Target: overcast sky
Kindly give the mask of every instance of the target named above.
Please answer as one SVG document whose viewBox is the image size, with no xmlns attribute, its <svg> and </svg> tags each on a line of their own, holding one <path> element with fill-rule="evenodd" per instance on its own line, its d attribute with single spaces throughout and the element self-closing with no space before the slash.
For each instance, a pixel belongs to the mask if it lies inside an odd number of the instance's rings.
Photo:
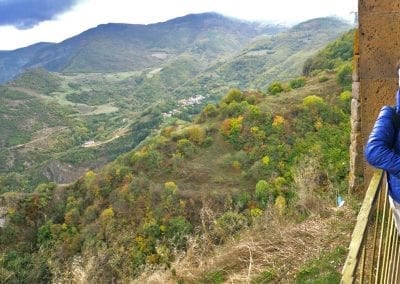
<svg viewBox="0 0 400 284">
<path fill-rule="evenodd" d="M 241 19 L 288 24 L 292 24 L 313 18 L 327 16 L 337 16 L 351 22 L 355 17 L 350 13 L 357 10 L 357 0 L 143 0 L 11 0 L 0 0 L 0 50 L 10 50 L 40 42 L 59 42 L 100 24 L 112 22 L 117 23 L 126 23 L 145 24 L 165 21 L 172 18 L 192 13 L 210 12 L 212 11 Z"/>
</svg>

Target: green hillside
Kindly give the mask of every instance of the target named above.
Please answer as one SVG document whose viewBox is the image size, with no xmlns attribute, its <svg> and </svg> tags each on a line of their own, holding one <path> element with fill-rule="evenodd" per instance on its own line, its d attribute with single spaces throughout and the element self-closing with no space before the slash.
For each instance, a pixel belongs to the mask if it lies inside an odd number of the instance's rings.
<svg viewBox="0 0 400 284">
<path fill-rule="evenodd" d="M 212 92 L 215 85 L 259 90 L 264 88 L 272 82 L 278 80 L 287 80 L 301 75 L 304 62 L 315 54 L 328 43 L 334 40 L 340 35 L 350 29 L 349 25 L 334 18 L 318 18 L 297 25 L 288 30 L 275 35 L 260 38 L 254 41 L 240 52 L 228 60 L 220 62 L 211 67 L 205 72 L 202 73 L 194 80 L 184 86 L 191 90 L 193 89 L 205 92 Z M 184 94 L 186 89 L 178 89 Z"/>
<path fill-rule="evenodd" d="M 238 86 L 244 89 L 256 87 L 265 93 L 270 81 L 281 78 L 277 70 L 286 64 L 286 60 L 297 60 L 294 69 L 286 68 L 284 78 L 288 79 L 301 72 L 302 56 L 313 53 L 348 26 L 334 19 L 317 19 L 295 27 L 288 31 L 272 37 L 261 37 L 239 53 L 235 53 L 244 42 L 257 35 L 260 30 L 250 32 L 248 25 L 267 32 L 268 27 L 261 28 L 254 24 L 240 24 L 242 28 L 237 27 L 238 22 L 215 14 L 188 16 L 152 26 L 152 32 L 140 44 L 154 45 L 155 35 L 169 28 L 177 29 L 175 35 L 179 44 L 180 53 L 165 59 L 160 52 L 156 55 L 162 57 L 156 66 L 135 71 L 106 73 L 61 73 L 49 72 L 42 68 L 30 69 L 2 88 L 6 92 L 16 92 L 25 97 L 31 106 L 21 104 L 21 100 L 7 99 L 6 105 L 12 105 L 0 119 L 0 124 L 4 128 L 1 139 L 0 158 L 2 162 L 0 169 L 0 191 L 31 191 L 39 182 L 52 181 L 61 184 L 69 184 L 89 169 L 96 169 L 114 159 L 120 154 L 132 149 L 165 119 L 162 115 L 177 110 L 173 117 L 189 121 L 209 102 L 217 102 L 230 86 Z M 72 43 L 82 38 L 96 37 L 115 31 L 114 37 L 128 37 L 128 32 L 151 28 L 142 26 L 106 25 L 67 41 Z M 189 107 L 182 106 L 177 100 L 193 98 L 200 95 L 205 98 L 200 103 Z M 188 40 L 187 30 L 200 29 L 194 39 Z M 265 41 L 272 45 L 275 54 L 265 54 Z M 306 29 L 309 44 L 296 45 L 297 41 L 303 38 Z M 205 22 L 216 28 L 215 32 L 207 28 L 207 34 L 200 28 Z M 159 45 L 174 44 L 172 40 L 164 38 L 166 42 L 160 40 Z M 146 35 L 142 33 L 134 34 L 133 38 L 138 39 Z M 232 37 L 226 34 L 226 28 L 235 33 Z M 248 56 L 249 52 L 256 52 L 257 56 Z M 276 70 L 266 75 L 264 70 Z M 85 142 L 95 142 L 87 148 Z M 165 37 L 172 37 L 174 33 L 168 33 Z M 181 27 L 185 27 L 185 32 L 180 33 Z M 205 45 L 200 49 L 200 43 Z M 121 28 L 124 32 L 119 34 Z"/>
<path fill-rule="evenodd" d="M 336 283 L 345 252 L 344 247 L 354 213 L 350 208 L 341 210 L 334 209 L 337 193 L 344 194 L 347 188 L 350 102 L 351 95 L 348 91 L 341 68 L 349 62 L 338 59 L 338 68 L 315 71 L 308 77 L 288 81 L 276 82 L 266 93 L 230 89 L 217 104 L 208 104 L 192 123 L 172 118 L 163 122 L 162 127 L 133 150 L 122 155 L 99 171 L 89 171 L 72 185 L 61 187 L 52 184 L 41 184 L 30 194 L 5 193 L 0 198 L 0 207 L 7 212 L 5 226 L 0 229 L 0 277 L 12 282 L 31 283 L 42 281 L 60 282 L 72 279 L 91 282 L 128 281 L 139 279 L 142 283 L 152 279 L 161 283 L 220 283 L 234 279 L 246 279 L 255 283 L 295 281 L 302 283 L 313 281 L 320 283 Z M 154 109 L 143 113 L 142 120 Z M 249 270 L 249 263 L 258 269 Z M 327 248 L 322 254 L 320 247 Z"/>
<path fill-rule="evenodd" d="M 75 180 L 90 168 L 97 168 L 114 159 L 117 155 L 132 149 L 149 134 L 152 128 L 157 126 L 161 120 L 160 113 L 154 113 L 147 107 L 155 103 L 155 98 L 139 99 L 126 94 L 131 84 L 125 80 L 132 74 L 120 74 L 84 76 L 65 76 L 49 73 L 41 68 L 26 73 L 10 85 L 1 87 L 0 92 L 3 107 L 0 111 L 0 127 L 2 134 L 0 140 L 0 192 L 15 191 L 31 191 L 39 182 L 52 181 L 62 184 L 69 183 Z M 84 146 L 87 141 L 95 141 L 94 145 Z"/>
</svg>

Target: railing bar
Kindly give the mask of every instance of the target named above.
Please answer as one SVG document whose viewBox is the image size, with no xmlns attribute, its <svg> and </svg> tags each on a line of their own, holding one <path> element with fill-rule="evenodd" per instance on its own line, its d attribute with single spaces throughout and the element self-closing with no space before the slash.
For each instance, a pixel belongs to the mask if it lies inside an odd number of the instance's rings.
<svg viewBox="0 0 400 284">
<path fill-rule="evenodd" d="M 395 276 L 396 282 L 397 282 L 399 274 L 398 275 L 399 270 L 400 260 L 399 243 L 399 236 L 397 233 L 397 241 L 398 245 L 397 252 L 397 262 Z"/>
<path fill-rule="evenodd" d="M 390 232 L 391 226 L 390 228 L 391 221 L 391 217 L 390 210 L 388 210 L 389 214 L 387 218 L 388 222 L 387 222 L 385 231 L 386 231 L 385 243 L 384 262 L 385 263 L 384 268 L 384 273 L 385 271 L 384 278 L 384 283 L 386 283 L 388 274 L 389 264 L 389 254 L 390 244 L 389 246 L 390 240 Z"/>
<path fill-rule="evenodd" d="M 354 279 L 354 275 L 358 262 L 358 257 L 360 253 L 361 246 L 364 239 L 364 234 L 366 230 L 370 216 L 372 212 L 371 210 L 372 206 L 376 200 L 379 192 L 379 185 L 383 178 L 383 170 L 377 170 L 374 174 L 368 188 L 361 208 L 358 216 L 356 225 L 352 235 L 352 240 L 349 247 L 349 253 L 342 271 L 342 282 L 346 283 L 353 283 Z"/>
<path fill-rule="evenodd" d="M 389 264 L 390 258 L 389 254 L 390 244 L 390 237 L 392 217 L 390 210 L 387 210 L 388 214 L 388 221 L 386 225 L 385 232 L 386 230 L 385 242 L 384 261 L 383 270 L 384 268 L 384 276 L 382 284 L 383 283 L 387 283 L 387 279 L 389 270 Z"/>
<path fill-rule="evenodd" d="M 392 232 L 392 224 L 393 220 L 391 217 L 391 221 L 388 224 L 388 233 L 389 235 L 387 239 L 388 240 L 387 247 L 387 254 L 386 258 L 387 260 L 387 264 L 386 279 L 387 283 L 391 283 L 389 281 L 390 274 L 391 260 L 391 252 L 392 246 L 391 242 L 393 233 Z M 392 216 L 391 211 L 390 209 L 389 212 L 390 216 Z"/>
<path fill-rule="evenodd" d="M 395 275 L 396 273 L 396 268 L 398 265 L 397 261 L 398 247 L 398 233 L 397 228 L 395 222 L 394 225 L 394 237 L 393 235 L 394 241 L 393 264 L 393 273 L 392 271 L 393 277 L 393 281 L 396 281 Z"/>
<path fill-rule="evenodd" d="M 393 276 L 395 261 L 394 262 L 395 256 L 395 238 L 396 234 L 395 233 L 395 229 L 394 218 L 392 217 L 391 230 L 390 245 L 390 253 L 389 258 L 390 256 L 389 269 L 389 279 L 388 277 L 389 283 L 393 283 Z M 391 214 L 393 217 L 393 212 L 391 212 Z"/>
<path fill-rule="evenodd" d="M 383 194 L 382 193 L 382 189 L 381 191 L 380 189 L 376 207 L 376 212 L 374 230 L 373 242 L 372 255 L 372 260 L 371 269 L 369 277 L 369 282 L 367 283 L 372 283 L 373 275 L 374 277 L 375 262 L 379 261 L 375 259 L 377 246 L 377 241 L 379 221 L 380 210 L 382 199 Z M 381 182 L 379 187 L 382 188 L 382 182 Z"/>
<path fill-rule="evenodd" d="M 367 243 L 367 239 L 365 239 L 363 245 L 362 253 L 361 258 L 360 281 L 360 283 L 364 283 L 364 273 L 365 265 L 366 251 Z"/>
<path fill-rule="evenodd" d="M 387 202 L 387 197 L 386 190 L 381 190 L 381 192 L 383 192 L 384 199 L 382 215 L 380 233 L 379 246 L 378 253 L 378 257 L 377 270 L 375 280 L 375 284 L 377 284 L 381 283 L 381 278 L 382 274 L 381 272 L 383 261 L 382 255 L 384 235 L 385 222 Z"/>
<path fill-rule="evenodd" d="M 399 240 L 398 235 L 397 228 L 395 225 L 394 243 L 394 248 L 393 261 L 394 261 L 393 265 L 392 282 L 396 283 L 396 273 L 398 265 L 398 256 L 399 244 Z"/>
</svg>

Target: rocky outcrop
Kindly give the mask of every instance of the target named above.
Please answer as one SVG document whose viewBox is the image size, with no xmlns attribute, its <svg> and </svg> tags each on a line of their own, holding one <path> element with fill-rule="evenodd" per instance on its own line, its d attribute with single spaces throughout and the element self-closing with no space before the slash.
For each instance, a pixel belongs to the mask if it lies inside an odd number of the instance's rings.
<svg viewBox="0 0 400 284">
<path fill-rule="evenodd" d="M 6 219 L 7 211 L 8 211 L 6 207 L 0 207 L 0 228 L 4 228 L 6 224 Z"/>
<path fill-rule="evenodd" d="M 82 165 L 76 166 L 68 163 L 64 163 L 56 160 L 52 160 L 43 168 L 41 172 L 43 176 L 44 176 L 50 181 L 55 182 L 59 184 L 67 184 L 71 183 L 75 181 L 79 178 L 87 171 L 91 168 L 97 168 L 105 164 L 105 161 L 99 163 L 94 165 Z"/>
</svg>

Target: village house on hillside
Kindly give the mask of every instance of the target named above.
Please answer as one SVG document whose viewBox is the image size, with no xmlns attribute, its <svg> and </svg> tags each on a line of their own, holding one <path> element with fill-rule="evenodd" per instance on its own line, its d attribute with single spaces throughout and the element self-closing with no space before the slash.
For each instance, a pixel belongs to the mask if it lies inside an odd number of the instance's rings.
<svg viewBox="0 0 400 284">
<path fill-rule="evenodd" d="M 186 99 L 182 99 L 178 101 L 178 106 L 181 107 L 191 106 L 201 104 L 202 102 L 209 94 L 205 95 L 207 96 L 199 95 L 193 96 Z M 177 108 L 178 109 L 174 109 L 168 112 L 162 113 L 163 118 L 167 118 L 179 113 L 181 113 L 181 111 Z"/>
</svg>

